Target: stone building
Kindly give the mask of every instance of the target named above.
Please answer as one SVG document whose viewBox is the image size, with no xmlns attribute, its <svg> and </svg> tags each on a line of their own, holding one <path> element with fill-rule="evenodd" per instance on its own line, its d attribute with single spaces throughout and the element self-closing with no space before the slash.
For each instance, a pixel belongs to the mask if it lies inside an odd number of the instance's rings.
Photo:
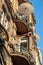
<svg viewBox="0 0 43 65">
<path fill-rule="evenodd" d="M 42 63 L 41 58 L 42 60 L 41 56 L 41 52 L 40 51 L 37 47 L 37 40 L 39 37 L 36 33 L 36 31 L 35 26 L 36 22 L 34 14 L 34 9 L 31 3 L 27 0 L 0 0 L 0 41 L 1 39 L 0 46 L 0 56 L 1 64 L 4 65 L 21 65 L 19 64 L 24 65 L 41 65 L 41 61 Z"/>
</svg>

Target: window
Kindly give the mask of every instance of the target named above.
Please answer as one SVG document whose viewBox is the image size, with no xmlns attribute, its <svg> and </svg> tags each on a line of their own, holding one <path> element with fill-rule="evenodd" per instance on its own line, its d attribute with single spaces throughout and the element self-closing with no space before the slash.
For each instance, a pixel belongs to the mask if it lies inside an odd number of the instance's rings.
<svg viewBox="0 0 43 65">
<path fill-rule="evenodd" d="M 28 51 L 28 37 L 24 37 L 26 38 L 20 38 L 20 43 L 15 45 L 15 51 L 19 52 L 23 52 Z"/>
<path fill-rule="evenodd" d="M 2 11 L 0 11 L 0 22 L 2 25 L 4 17 L 4 12 Z"/>
<path fill-rule="evenodd" d="M 21 51 L 27 51 L 28 49 L 28 38 L 26 37 L 24 38 L 22 38 L 21 41 L 20 47 Z"/>
</svg>

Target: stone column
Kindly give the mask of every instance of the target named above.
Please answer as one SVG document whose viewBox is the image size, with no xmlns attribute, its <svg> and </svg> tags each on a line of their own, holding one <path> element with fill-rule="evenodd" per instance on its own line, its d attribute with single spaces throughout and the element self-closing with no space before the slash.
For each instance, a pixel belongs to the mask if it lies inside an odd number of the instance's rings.
<svg viewBox="0 0 43 65">
<path fill-rule="evenodd" d="M 18 7 L 18 0 L 12 0 L 12 4 L 14 12 L 17 13 Z"/>
</svg>

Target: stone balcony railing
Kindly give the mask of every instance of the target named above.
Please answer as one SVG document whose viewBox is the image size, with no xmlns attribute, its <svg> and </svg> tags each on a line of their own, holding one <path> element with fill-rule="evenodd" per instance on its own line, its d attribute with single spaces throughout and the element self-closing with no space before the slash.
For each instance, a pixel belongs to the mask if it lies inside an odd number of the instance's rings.
<svg viewBox="0 0 43 65">
<path fill-rule="evenodd" d="M 12 45 L 9 47 L 13 49 L 10 53 L 11 56 L 15 55 L 13 56 L 18 55 L 22 57 L 23 57 L 29 61 L 31 58 L 32 60 L 32 56 L 28 50 L 28 49 L 25 48 L 19 45 L 16 44 Z"/>
</svg>

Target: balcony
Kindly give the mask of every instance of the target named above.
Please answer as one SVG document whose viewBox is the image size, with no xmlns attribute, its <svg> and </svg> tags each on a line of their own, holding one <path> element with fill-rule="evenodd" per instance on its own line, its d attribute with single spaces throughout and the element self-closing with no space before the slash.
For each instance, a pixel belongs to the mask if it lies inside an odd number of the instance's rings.
<svg viewBox="0 0 43 65">
<path fill-rule="evenodd" d="M 16 25 L 17 29 L 17 33 L 18 35 L 25 34 L 29 32 L 33 32 L 33 29 L 30 23 L 29 24 L 26 20 L 24 21 L 25 20 L 15 19 L 14 21 Z"/>
<path fill-rule="evenodd" d="M 17 65 L 21 65 L 19 64 L 24 65 L 25 64 L 26 65 L 30 65 L 30 61 L 29 61 L 32 57 L 32 56 L 27 49 L 22 46 L 18 45 L 13 45 L 13 52 L 10 52 L 10 56 L 12 57 L 13 64 L 16 62 Z M 16 47 L 16 48 L 15 49 L 15 47 Z M 18 62 L 18 60 L 19 60 L 19 61 Z M 15 61 L 15 62 L 14 63 L 14 61 Z"/>
</svg>

